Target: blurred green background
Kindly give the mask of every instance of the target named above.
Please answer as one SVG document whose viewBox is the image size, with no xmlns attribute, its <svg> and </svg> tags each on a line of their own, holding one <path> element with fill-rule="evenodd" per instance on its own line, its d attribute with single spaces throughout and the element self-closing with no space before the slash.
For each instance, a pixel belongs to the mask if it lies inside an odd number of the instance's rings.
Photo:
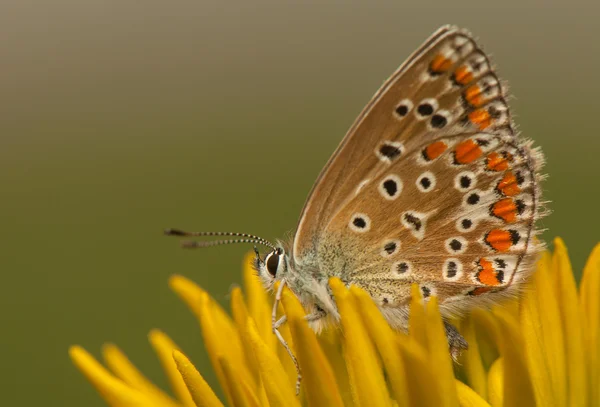
<svg viewBox="0 0 600 407">
<path fill-rule="evenodd" d="M 162 228 L 172 226 L 197 230 L 247 231 L 273 239 L 293 229 L 306 196 L 319 171 L 361 109 L 386 77 L 437 27 L 448 22 L 469 28 L 493 56 L 502 77 L 511 83 L 513 110 L 522 133 L 543 147 L 547 159 L 545 191 L 554 213 L 543 221 L 547 239 L 559 234 L 566 240 L 577 271 L 599 238 L 598 187 L 600 144 L 598 96 L 600 92 L 599 6 L 582 0 L 560 3 L 455 1 L 363 3 L 342 2 L 218 1 L 10 1 L 0 4 L 0 119 L 1 251 L 1 404 L 8 406 L 99 406 L 104 404 L 71 363 L 66 352 L 70 344 L 80 344 L 97 356 L 104 341 L 115 341 L 150 378 L 166 389 L 166 382 L 145 336 L 151 328 L 163 328 L 187 353 L 211 383 L 215 384 L 194 317 L 167 287 L 168 276 L 176 272 L 195 280 L 226 305 L 230 286 L 240 282 L 240 264 L 247 247 L 233 246 L 201 251 L 182 251 L 175 240 L 161 236 Z"/>
</svg>

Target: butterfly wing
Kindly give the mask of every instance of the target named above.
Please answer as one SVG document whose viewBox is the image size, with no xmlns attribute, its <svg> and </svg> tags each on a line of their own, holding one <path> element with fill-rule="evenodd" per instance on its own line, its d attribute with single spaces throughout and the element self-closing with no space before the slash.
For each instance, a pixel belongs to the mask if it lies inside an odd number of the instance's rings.
<svg viewBox="0 0 600 407">
<path fill-rule="evenodd" d="M 442 27 L 411 56 L 377 93 L 358 118 L 321 174 L 304 208 L 294 240 L 293 257 L 297 265 L 305 264 L 363 287 L 384 304 L 395 306 L 407 300 L 411 282 L 419 282 L 425 296 L 435 293 L 448 304 L 467 295 L 476 295 L 510 286 L 522 265 L 530 263 L 538 248 L 534 240 L 534 222 L 539 212 L 538 168 L 541 161 L 539 154 L 515 137 L 503 89 L 486 56 L 467 32 L 451 27 Z"/>
<path fill-rule="evenodd" d="M 407 95 L 414 86 L 411 82 L 417 75 L 419 62 L 429 59 L 435 49 L 457 30 L 450 27 L 442 27 L 403 63 L 397 71 L 387 80 L 360 114 L 322 171 L 314 185 L 303 208 L 294 238 L 293 249 L 293 258 L 298 264 L 304 258 L 314 255 L 322 229 L 323 220 L 331 219 L 333 213 L 339 208 L 364 175 L 354 170 L 358 161 L 363 161 L 364 172 L 370 172 L 379 162 L 371 156 L 364 156 L 365 149 L 373 150 L 380 140 L 391 134 L 396 135 L 401 126 L 389 112 L 401 98 L 403 92 Z"/>
<path fill-rule="evenodd" d="M 409 150 L 405 158 L 394 163 L 363 187 L 358 196 L 345 204 L 328 224 L 318 248 L 320 264 L 325 270 L 336 270 L 343 279 L 364 288 L 383 304 L 393 307 L 403 305 L 410 297 L 410 284 L 418 283 L 424 296 L 437 295 L 445 308 L 459 308 L 467 304 L 461 300 L 491 292 L 499 292 L 516 285 L 526 276 L 518 271 L 528 270 L 540 246 L 534 239 L 535 233 L 534 224 L 539 212 L 539 193 L 535 162 L 532 158 L 536 153 L 526 144 L 521 144 L 513 138 L 490 133 L 480 132 L 440 138 L 415 150 Z M 343 265 L 328 253 L 342 253 Z M 444 151 L 432 159 L 426 159 L 428 152 Z M 353 257 L 344 257 L 344 253 L 353 253 Z"/>
</svg>

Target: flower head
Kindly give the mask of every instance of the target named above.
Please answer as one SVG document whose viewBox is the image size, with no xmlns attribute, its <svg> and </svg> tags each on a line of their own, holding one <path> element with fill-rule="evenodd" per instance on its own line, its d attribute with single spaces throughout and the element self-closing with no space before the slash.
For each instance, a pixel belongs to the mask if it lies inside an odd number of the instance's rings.
<svg viewBox="0 0 600 407">
<path fill-rule="evenodd" d="M 453 366 L 442 321 L 435 297 L 424 305 L 419 290 L 414 286 L 410 314 L 410 330 L 405 334 L 391 329 L 367 293 L 353 286 L 347 288 L 339 279 L 331 279 L 330 286 L 341 315 L 341 326 L 330 328 L 318 336 L 306 323 L 302 306 L 291 292 L 284 291 L 281 310 L 289 320 L 280 330 L 294 351 L 302 370 L 302 392 L 298 398 L 295 393 L 296 370 L 289 356 L 271 332 L 270 297 L 262 288 L 247 259 L 244 268 L 245 297 L 239 287 L 231 292 L 231 316 L 197 285 L 182 276 L 171 277 L 170 286 L 199 319 L 205 346 L 225 397 L 220 400 L 191 362 L 163 332 L 151 331 L 149 338 L 170 381 L 174 397 L 169 396 L 145 378 L 115 345 L 105 345 L 103 354 L 108 370 L 77 345 L 69 350 L 73 361 L 109 404 L 115 406 L 295 406 L 411 406 L 415 405 L 456 406 L 527 406 L 600 405 L 600 245 L 591 253 L 578 291 L 565 246 L 557 238 L 554 253 L 545 253 L 520 299 L 496 306 L 489 311 L 477 310 L 460 322 L 460 330 L 469 343 L 469 350 L 462 354 L 459 367 Z"/>
</svg>

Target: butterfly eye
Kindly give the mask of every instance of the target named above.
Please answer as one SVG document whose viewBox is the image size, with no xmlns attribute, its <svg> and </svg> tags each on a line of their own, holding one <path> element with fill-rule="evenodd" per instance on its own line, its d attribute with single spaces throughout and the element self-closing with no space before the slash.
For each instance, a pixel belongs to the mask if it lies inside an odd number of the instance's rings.
<svg viewBox="0 0 600 407">
<path fill-rule="evenodd" d="M 275 277 L 277 273 L 277 270 L 279 265 L 280 257 L 277 253 L 273 252 L 269 254 L 268 254 L 265 260 L 267 270 L 271 276 Z"/>
</svg>

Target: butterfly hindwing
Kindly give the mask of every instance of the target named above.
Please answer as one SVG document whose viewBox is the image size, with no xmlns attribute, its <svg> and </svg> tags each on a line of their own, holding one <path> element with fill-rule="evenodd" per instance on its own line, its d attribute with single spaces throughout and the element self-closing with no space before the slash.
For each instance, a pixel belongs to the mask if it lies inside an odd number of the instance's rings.
<svg viewBox="0 0 600 407">
<path fill-rule="evenodd" d="M 383 304 L 399 306 L 409 298 L 410 286 L 414 282 L 421 286 L 424 296 L 437 295 L 443 303 L 503 290 L 524 277 L 517 274 L 538 250 L 534 227 L 539 205 L 539 192 L 535 176 L 535 162 L 530 158 L 533 153 L 526 144 L 517 144 L 514 138 L 485 133 L 476 133 L 469 137 L 462 135 L 437 139 L 446 145 L 446 150 L 434 159 L 427 161 L 423 159 L 423 152 L 428 146 L 409 152 L 405 158 L 392 164 L 377 177 L 362 185 L 359 193 L 339 211 L 326 228 L 320 248 L 325 254 L 336 246 L 339 253 L 353 253 L 352 258 L 345 258 L 343 274 L 347 280 L 364 288 Z M 475 143 L 480 153 L 473 153 L 470 162 L 458 162 L 456 157 L 463 147 Z M 328 258 L 323 255 L 324 265 Z"/>
</svg>

